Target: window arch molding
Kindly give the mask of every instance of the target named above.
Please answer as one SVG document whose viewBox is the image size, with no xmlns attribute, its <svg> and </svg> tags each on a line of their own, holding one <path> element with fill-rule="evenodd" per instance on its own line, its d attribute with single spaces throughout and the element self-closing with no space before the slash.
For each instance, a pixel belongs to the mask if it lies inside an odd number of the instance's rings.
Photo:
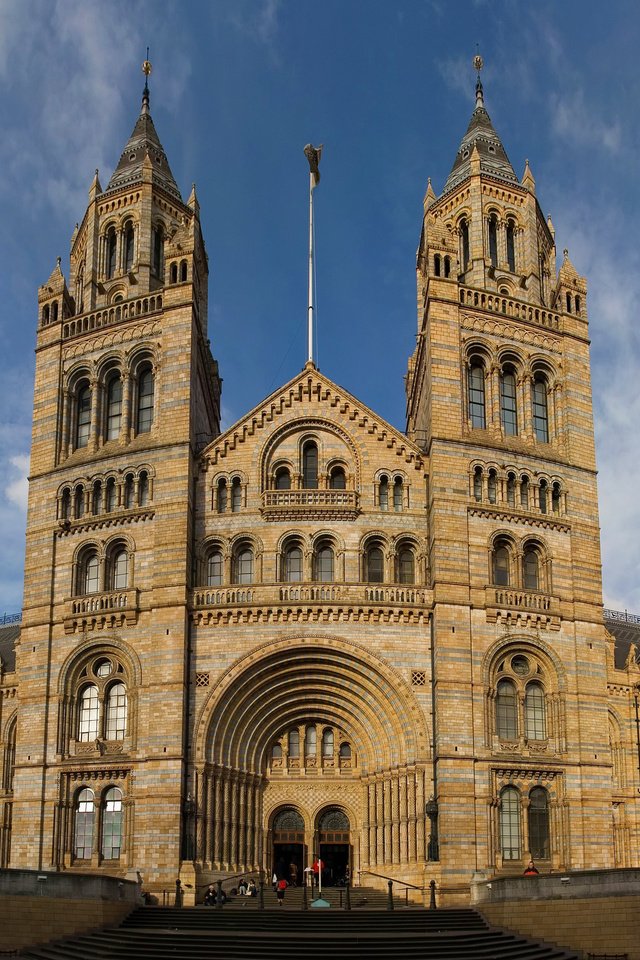
<svg viewBox="0 0 640 960">
<path fill-rule="evenodd" d="M 158 367 L 154 352 L 147 347 L 143 347 L 132 356 L 129 363 L 130 389 L 130 421 L 129 428 L 132 436 L 151 432 L 157 419 L 158 387 Z"/>
<path fill-rule="evenodd" d="M 424 582 L 425 549 L 416 536 L 410 533 L 400 533 L 392 539 L 393 575 L 393 581 L 405 585 L 419 584 Z M 411 565 L 406 555 L 411 552 Z"/>
<path fill-rule="evenodd" d="M 361 540 L 359 551 L 360 561 L 360 580 L 364 583 L 386 583 L 395 580 L 390 564 L 392 554 L 390 545 L 387 535 L 379 531 L 370 531 Z"/>
<path fill-rule="evenodd" d="M 104 542 L 94 539 L 86 541 L 77 547 L 72 560 L 72 571 L 71 596 L 84 596 L 109 592 L 121 589 L 131 589 L 133 585 L 133 559 L 135 552 L 135 544 L 129 535 L 117 534 Z M 109 563 L 113 561 L 118 548 L 126 552 L 126 567 L 127 587 L 109 587 L 110 577 Z"/>
<path fill-rule="evenodd" d="M 517 543 L 510 531 L 498 530 L 493 533 L 489 540 L 488 561 L 489 583 L 497 586 L 514 587 L 517 583 L 516 561 L 517 555 Z"/>
<path fill-rule="evenodd" d="M 230 541 L 228 547 L 231 566 L 231 582 L 235 585 L 248 585 L 262 582 L 262 569 L 264 548 L 261 540 L 255 535 L 246 531 L 237 533 Z M 251 559 L 245 555 L 247 551 L 251 552 Z"/>
<path fill-rule="evenodd" d="M 463 388 L 465 395 L 465 419 L 471 428 L 485 429 L 491 419 L 490 413 L 491 401 L 491 391 L 490 372 L 492 368 L 492 358 L 490 349 L 481 341 L 474 340 L 466 343 L 464 353 L 464 364 L 465 374 L 463 384 Z"/>
<path fill-rule="evenodd" d="M 2 766 L 0 769 L 0 789 L 9 794 L 13 792 L 13 782 L 15 767 L 17 724 L 18 713 L 16 709 L 8 718 L 5 724 L 2 733 L 2 739 L 4 743 L 4 753 L 2 756 Z"/>
<path fill-rule="evenodd" d="M 339 458 L 345 461 L 348 468 L 347 475 L 352 478 L 353 489 L 359 492 L 362 473 L 360 455 L 351 436 L 333 422 L 320 418 L 295 421 L 284 425 L 269 438 L 261 451 L 260 466 L 261 490 L 273 489 L 274 465 L 292 465 L 292 486 L 294 478 L 301 472 L 302 445 L 306 441 L 315 441 L 318 446 L 318 477 L 327 477 L 327 463 L 326 454 L 331 436 L 337 438 L 345 449 L 345 456 Z M 287 444 L 287 451 L 291 451 L 291 441 L 295 441 L 295 464 L 290 463 L 293 454 L 283 453 L 279 448 Z M 331 457 L 335 458 L 333 451 Z"/>
<path fill-rule="evenodd" d="M 285 458 L 281 458 L 275 460 L 271 468 L 271 472 L 268 485 L 269 489 L 292 489 L 297 470 L 291 459 Z"/>
<path fill-rule="evenodd" d="M 221 537 L 209 537 L 200 544 L 197 554 L 197 583 L 206 587 L 216 587 L 221 586 L 229 582 L 230 564 L 230 554 L 228 545 Z"/>
<path fill-rule="evenodd" d="M 521 569 L 520 586 L 526 590 L 532 590 L 542 593 L 552 593 L 552 560 L 545 542 L 539 537 L 526 536 L 521 542 L 518 549 L 519 555 L 522 559 Z M 526 570 L 528 557 L 535 557 L 537 564 L 537 585 L 533 586 L 533 563 L 531 563 L 529 572 Z"/>
<path fill-rule="evenodd" d="M 344 580 L 344 561 L 345 551 L 344 542 L 332 531 L 323 530 L 318 532 L 312 537 L 310 542 L 312 558 L 312 580 L 319 582 L 335 582 Z M 329 558 L 327 551 L 332 551 L 332 558 Z"/>
<path fill-rule="evenodd" d="M 276 578 L 279 582 L 286 583 L 305 582 L 311 580 L 311 551 L 306 533 L 298 530 L 288 530 L 279 538 L 276 548 Z M 297 555 L 295 551 L 301 551 Z"/>
</svg>

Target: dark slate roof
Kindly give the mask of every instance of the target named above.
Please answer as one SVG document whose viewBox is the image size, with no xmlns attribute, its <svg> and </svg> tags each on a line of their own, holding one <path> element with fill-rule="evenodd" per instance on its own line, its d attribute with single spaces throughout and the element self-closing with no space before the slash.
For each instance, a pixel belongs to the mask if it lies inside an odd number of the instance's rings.
<svg viewBox="0 0 640 960">
<path fill-rule="evenodd" d="M 15 652 L 15 646 L 20 634 L 20 623 L 16 623 L 4 626 L 0 626 L 0 659 L 2 666 L 2 673 L 14 672 L 16 659 Z"/>
<path fill-rule="evenodd" d="M 149 110 L 149 88 L 145 86 L 142 102 L 142 109 L 131 135 L 124 149 L 119 162 L 106 188 L 107 193 L 127 187 L 142 180 L 142 167 L 146 154 L 149 154 L 153 167 L 153 182 L 169 193 L 182 200 L 180 192 L 172 173 L 165 153 L 153 123 Z"/>
<path fill-rule="evenodd" d="M 479 79 L 476 85 L 476 105 L 466 132 L 463 138 L 451 171 L 444 187 L 444 193 L 451 191 L 470 175 L 471 155 L 475 146 L 479 151 L 481 173 L 515 185 L 519 182 L 504 148 L 487 112 L 484 104 L 482 84 Z"/>
<path fill-rule="evenodd" d="M 640 618 L 633 615 L 604 610 L 604 622 L 606 629 L 615 639 L 614 660 L 616 669 L 624 669 L 626 664 L 631 644 L 635 644 L 640 657 Z"/>
</svg>

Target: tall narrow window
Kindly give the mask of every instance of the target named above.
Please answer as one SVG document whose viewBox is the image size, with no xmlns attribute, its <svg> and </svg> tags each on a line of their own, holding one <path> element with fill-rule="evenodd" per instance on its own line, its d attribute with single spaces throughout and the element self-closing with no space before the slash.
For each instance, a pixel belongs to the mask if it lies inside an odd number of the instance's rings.
<svg viewBox="0 0 640 960">
<path fill-rule="evenodd" d="M 92 513 L 94 516 L 99 515 L 102 511 L 102 485 L 100 481 L 96 481 L 93 486 L 92 493 Z"/>
<path fill-rule="evenodd" d="M 118 590 L 127 588 L 128 574 L 128 556 L 126 550 L 120 548 L 113 556 L 111 562 L 112 568 L 111 575 L 112 584 L 111 589 Z"/>
<path fill-rule="evenodd" d="M 86 595 L 98 592 L 99 578 L 99 561 L 96 551 L 90 551 L 84 555 L 79 568 L 79 591 L 80 595 Z"/>
<path fill-rule="evenodd" d="M 223 578 L 223 557 L 222 552 L 218 549 L 214 549 L 209 555 L 207 561 L 207 586 L 218 586 L 222 584 Z"/>
<path fill-rule="evenodd" d="M 123 740 L 126 734 L 127 716 L 127 698 L 125 685 L 119 682 L 112 685 L 108 691 L 106 701 L 106 713 L 105 736 L 107 740 Z"/>
<path fill-rule="evenodd" d="M 546 732 L 545 703 L 544 692 L 542 686 L 536 682 L 528 683 L 525 693 L 525 702 L 524 706 L 525 716 L 525 735 L 528 740 L 546 740 Z"/>
<path fill-rule="evenodd" d="M 237 584 L 249 584 L 253 582 L 254 564 L 254 559 L 253 550 L 248 546 L 242 546 L 237 551 L 234 557 L 233 571 L 234 573 L 234 582 Z"/>
<path fill-rule="evenodd" d="M 84 490 L 82 486 L 78 486 L 75 490 L 74 499 L 74 515 L 75 519 L 80 519 L 84 514 L 84 509 L 85 501 Z"/>
<path fill-rule="evenodd" d="M 474 471 L 473 480 L 473 493 L 474 499 L 478 502 L 482 502 L 483 490 L 483 472 L 481 467 L 477 466 Z"/>
<path fill-rule="evenodd" d="M 460 231 L 460 249 L 461 267 L 462 271 L 466 271 L 469 263 L 470 257 L 469 228 L 468 221 L 464 218 L 460 223 L 459 229 Z"/>
<path fill-rule="evenodd" d="M 334 580 L 334 552 L 331 546 L 327 544 L 321 544 L 317 550 L 315 557 L 315 575 L 314 579 L 321 582 L 330 582 Z"/>
<path fill-rule="evenodd" d="M 561 498 L 561 491 L 559 483 L 554 482 L 552 489 L 552 512 L 556 514 L 560 514 Z"/>
<path fill-rule="evenodd" d="M 106 436 L 107 440 L 117 439 L 120 433 L 122 414 L 122 404 L 123 388 L 122 381 L 119 374 L 111 378 L 108 384 L 107 391 L 107 403 Z"/>
<path fill-rule="evenodd" d="M 511 507 L 515 507 L 515 497 L 516 479 L 514 473 L 509 473 L 507 479 L 507 502 Z"/>
<path fill-rule="evenodd" d="M 217 487 L 216 508 L 218 513 L 223 513 L 227 510 L 228 496 L 228 491 L 226 479 L 221 478 L 218 483 Z"/>
<path fill-rule="evenodd" d="M 305 757 L 315 757 L 317 750 L 317 733 L 315 725 L 307 725 L 305 732 Z"/>
<path fill-rule="evenodd" d="M 521 481 L 520 493 L 521 501 L 521 505 L 523 509 L 528 509 L 529 505 L 529 479 L 525 475 Z"/>
<path fill-rule="evenodd" d="M 333 758 L 334 750 L 334 732 L 330 729 L 324 729 L 322 737 L 322 758 L 329 759 Z"/>
<path fill-rule="evenodd" d="M 515 373 L 509 368 L 505 368 L 501 375 L 500 380 L 501 421 L 504 432 L 508 435 L 516 435 L 518 431 L 517 424 L 517 414 L 516 381 Z"/>
<path fill-rule="evenodd" d="M 532 385 L 532 402 L 533 422 L 534 432 L 537 439 L 542 442 L 549 442 L 549 436 L 548 414 L 547 397 L 547 385 L 544 378 L 537 376 Z"/>
<path fill-rule="evenodd" d="M 81 448 L 86 447 L 89 441 L 91 420 L 91 389 L 89 385 L 85 383 L 79 388 L 77 396 L 77 416 L 76 439 L 76 447 Z"/>
<path fill-rule="evenodd" d="M 331 472 L 329 485 L 331 489 L 339 489 L 343 490 L 346 489 L 346 477 L 344 469 L 341 467 L 334 467 Z"/>
<path fill-rule="evenodd" d="M 71 492 L 69 488 L 65 488 L 62 495 L 61 504 L 61 519 L 71 519 Z"/>
<path fill-rule="evenodd" d="M 396 477 L 393 484 L 393 505 L 395 511 L 402 511 L 404 504 L 404 487 L 402 478 Z"/>
<path fill-rule="evenodd" d="M 291 476 L 288 467 L 281 467 L 276 471 L 275 480 L 275 488 L 278 490 L 289 490 L 291 487 Z"/>
<path fill-rule="evenodd" d="M 132 270 L 134 261 L 134 229 L 133 224 L 129 221 L 126 226 L 124 235 L 125 253 L 125 269 L 127 273 Z"/>
<path fill-rule="evenodd" d="M 95 816 L 94 792 L 87 788 L 80 791 L 76 801 L 74 832 L 74 855 L 76 859 L 91 860 L 93 849 L 94 820 Z"/>
<path fill-rule="evenodd" d="M 530 853 L 533 858 L 543 860 L 549 858 L 549 800 L 547 791 L 540 787 L 534 787 L 529 793 L 529 807 L 528 814 Z"/>
<path fill-rule="evenodd" d="M 148 504 L 149 498 L 149 477 L 147 471 L 142 471 L 139 476 L 138 485 L 138 502 L 139 506 L 144 506 Z"/>
<path fill-rule="evenodd" d="M 240 478 L 237 477 L 232 480 L 231 491 L 231 508 L 232 512 L 239 512 L 242 505 L 242 487 Z"/>
<path fill-rule="evenodd" d="M 134 505 L 134 479 L 132 474 L 127 474 L 124 483 L 124 503 L 125 509 L 131 509 Z"/>
<path fill-rule="evenodd" d="M 451 260 L 449 256 L 444 256 L 444 277 L 449 278 L 450 276 Z"/>
<path fill-rule="evenodd" d="M 121 853 L 123 838 L 123 822 L 122 793 L 119 788 L 113 787 L 106 790 L 102 815 L 102 857 L 107 860 L 119 859 Z"/>
<path fill-rule="evenodd" d="M 117 240 L 115 228 L 111 227 L 108 232 L 106 238 L 106 274 L 108 279 L 112 278 L 116 272 L 116 260 Z"/>
<path fill-rule="evenodd" d="M 316 489 L 318 485 L 318 449 L 317 444 L 313 441 L 308 441 L 304 444 L 302 457 L 303 463 L 303 487 L 306 489 Z"/>
<path fill-rule="evenodd" d="M 412 548 L 408 546 L 403 546 L 398 550 L 397 565 L 397 574 L 398 582 L 402 584 L 413 584 L 415 581 L 415 561 L 414 552 Z"/>
<path fill-rule="evenodd" d="M 502 739 L 513 740 L 517 738 L 517 703 L 515 685 L 506 679 L 498 682 L 496 697 L 496 728 L 498 737 Z"/>
<path fill-rule="evenodd" d="M 379 483 L 379 505 L 381 510 L 387 510 L 389 505 L 389 481 L 387 476 L 381 476 Z"/>
<path fill-rule="evenodd" d="M 84 687 L 81 692 L 80 697 L 78 723 L 78 740 L 81 742 L 89 742 L 96 739 L 99 733 L 99 707 L 98 688 L 93 684 Z"/>
<path fill-rule="evenodd" d="M 508 267 L 511 272 L 515 272 L 516 268 L 515 249 L 515 226 L 513 221 L 509 220 L 507 224 L 506 233 L 506 242 Z"/>
<path fill-rule="evenodd" d="M 301 582 L 303 578 L 303 553 L 301 547 L 295 544 L 287 547 L 284 554 L 283 563 L 283 578 L 285 582 Z"/>
<path fill-rule="evenodd" d="M 548 505 L 547 501 L 548 499 L 548 485 L 546 480 L 542 479 L 539 485 L 539 505 L 541 513 L 547 513 Z"/>
<path fill-rule="evenodd" d="M 439 278 L 441 274 L 441 258 L 439 254 L 434 254 L 434 275 Z"/>
<path fill-rule="evenodd" d="M 8 793 L 12 793 L 15 767 L 17 722 L 15 718 L 10 722 L 7 734 L 2 771 L 2 789 Z"/>
<path fill-rule="evenodd" d="M 507 787 L 501 792 L 500 817 L 500 830 L 502 859 L 508 861 L 519 860 L 521 856 L 520 821 L 520 797 L 516 787 Z"/>
<path fill-rule="evenodd" d="M 106 511 L 111 512 L 115 510 L 117 503 L 117 489 L 115 479 L 111 477 L 107 480 L 106 487 Z"/>
<path fill-rule="evenodd" d="M 365 555 L 365 581 L 372 583 L 382 583 L 384 579 L 384 557 L 382 549 L 377 545 L 372 545 L 367 548 Z"/>
<path fill-rule="evenodd" d="M 484 366 L 476 360 L 473 360 L 468 370 L 469 417 L 472 428 L 485 428 L 486 424 L 485 403 L 485 373 Z"/>
<path fill-rule="evenodd" d="M 497 234 L 497 218 L 494 213 L 489 219 L 488 226 L 489 258 L 492 266 L 496 267 L 498 263 Z"/>
<path fill-rule="evenodd" d="M 154 401 L 154 375 L 151 367 L 146 367 L 140 374 L 138 382 L 138 393 L 137 422 L 136 429 L 138 434 L 150 432 L 153 423 Z"/>
<path fill-rule="evenodd" d="M 539 567 L 538 554 L 536 550 L 530 548 L 525 550 L 523 558 L 523 585 L 525 589 L 537 591 L 539 588 Z"/>
<path fill-rule="evenodd" d="M 288 755 L 292 758 L 299 758 L 300 754 L 300 734 L 298 728 L 292 728 L 288 734 Z"/>
<path fill-rule="evenodd" d="M 503 545 L 499 545 L 494 549 L 493 556 L 493 584 L 508 586 L 510 582 L 510 573 L 509 569 L 510 561 L 510 556 L 508 548 Z"/>
<path fill-rule="evenodd" d="M 152 266 L 153 272 L 158 279 L 162 279 L 164 272 L 164 233 L 161 226 L 157 226 L 153 228 L 152 237 Z"/>
<path fill-rule="evenodd" d="M 497 503 L 497 476 L 495 470 L 489 470 L 487 489 L 489 502 L 493 504 Z"/>
</svg>

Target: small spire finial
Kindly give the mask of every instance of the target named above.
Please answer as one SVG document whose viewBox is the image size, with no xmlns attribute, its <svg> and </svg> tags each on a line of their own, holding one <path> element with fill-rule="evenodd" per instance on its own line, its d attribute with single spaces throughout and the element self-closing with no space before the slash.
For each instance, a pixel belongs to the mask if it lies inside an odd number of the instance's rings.
<svg viewBox="0 0 640 960">
<path fill-rule="evenodd" d="M 143 112 L 148 112 L 149 108 L 149 100 L 150 98 L 149 93 L 148 78 L 152 71 L 152 65 L 149 59 L 149 47 L 147 47 L 147 54 L 142 66 L 142 71 L 145 76 L 145 84 L 143 92 L 142 104 Z"/>
<path fill-rule="evenodd" d="M 476 107 L 484 107 L 483 90 L 482 83 L 480 77 L 480 71 L 482 70 L 484 63 L 483 59 L 478 51 L 473 60 L 473 64 L 474 68 L 477 72 L 476 89 Z M 477 49 L 479 52 L 479 47 L 477 44 Z"/>
</svg>

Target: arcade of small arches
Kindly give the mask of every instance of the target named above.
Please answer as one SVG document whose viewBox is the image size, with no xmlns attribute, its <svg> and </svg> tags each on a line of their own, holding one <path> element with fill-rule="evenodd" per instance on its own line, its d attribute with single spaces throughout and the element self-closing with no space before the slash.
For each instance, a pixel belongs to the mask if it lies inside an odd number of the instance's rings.
<svg viewBox="0 0 640 960">
<path fill-rule="evenodd" d="M 515 273 L 519 264 L 524 262 L 524 246 L 525 229 L 519 224 L 517 214 L 510 212 L 504 215 L 497 209 L 488 208 L 483 220 L 483 240 L 485 261 L 492 267 Z M 459 247 L 459 262 L 463 273 L 471 267 L 471 250 L 470 239 L 471 217 L 465 213 L 457 221 L 455 231 L 458 237 Z"/>
<path fill-rule="evenodd" d="M 470 471 L 470 495 L 476 502 L 497 505 L 510 510 L 522 510 L 562 516 L 566 514 L 566 501 L 567 495 L 560 480 L 550 477 L 539 476 L 533 477 L 527 472 L 513 468 L 501 468 L 473 461 Z"/>
<path fill-rule="evenodd" d="M 106 357 L 94 371 L 81 366 L 68 375 L 64 395 L 61 453 L 66 457 L 77 449 L 88 448 L 93 451 L 111 441 L 129 442 L 134 436 L 151 432 L 154 416 L 155 372 L 152 356 L 148 350 L 141 350 L 125 365 L 121 358 Z"/>
<path fill-rule="evenodd" d="M 561 386 L 555 372 L 548 362 L 537 359 L 527 364 L 515 351 L 504 351 L 496 356 L 485 345 L 473 344 L 466 348 L 466 375 L 465 382 L 467 421 L 470 429 L 498 428 L 504 436 L 520 436 L 545 443 L 556 441 L 561 428 L 557 396 Z"/>
<path fill-rule="evenodd" d="M 134 580 L 134 563 L 135 549 L 131 539 L 118 535 L 105 542 L 91 541 L 83 544 L 75 553 L 72 564 L 72 574 L 71 595 L 77 597 L 126 590 L 133 586 Z"/>
<path fill-rule="evenodd" d="M 87 517 L 98 517 L 120 510 L 128 510 L 145 507 L 153 501 L 154 469 L 146 465 L 143 467 L 126 469 L 120 473 L 94 477 L 90 480 L 79 480 L 71 484 L 64 484 L 58 489 L 56 518 L 61 521 L 78 520 Z"/>
<path fill-rule="evenodd" d="M 345 733 L 331 725 L 313 722 L 294 725 L 282 733 L 272 744 L 269 761 L 269 772 L 276 775 L 278 771 L 297 773 L 301 770 L 332 771 L 350 771 L 357 766 L 357 760 Z"/>
</svg>

